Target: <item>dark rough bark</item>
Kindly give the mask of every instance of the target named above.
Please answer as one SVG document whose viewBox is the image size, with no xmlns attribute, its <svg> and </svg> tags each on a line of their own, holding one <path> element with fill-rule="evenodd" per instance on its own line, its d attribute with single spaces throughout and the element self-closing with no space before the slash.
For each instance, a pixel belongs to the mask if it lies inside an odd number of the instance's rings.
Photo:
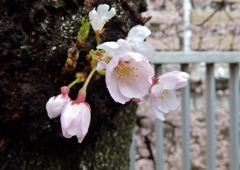
<svg viewBox="0 0 240 170">
<path fill-rule="evenodd" d="M 1 16 L 0 21 L 0 106 L 0 169 L 17 170 L 57 170 L 92 169 L 96 170 L 101 169 L 108 170 L 118 169 L 123 170 L 128 169 L 128 154 L 131 141 L 131 136 L 135 123 L 135 118 L 136 104 L 131 102 L 124 105 L 115 103 L 110 97 L 105 84 L 104 77 L 92 80 L 88 88 L 88 93 L 86 101 L 91 104 L 92 116 L 89 131 L 83 142 L 79 144 L 76 138 L 67 139 L 62 137 L 59 120 L 59 118 L 51 120 L 48 117 L 45 109 L 45 105 L 49 97 L 60 94 L 60 87 L 69 83 L 74 79 L 74 73 L 66 74 L 62 72 L 67 56 L 67 50 L 74 45 L 80 25 L 80 21 L 82 17 L 87 17 L 90 10 L 95 6 L 101 3 L 106 3 L 117 8 L 117 16 L 107 23 L 104 37 L 105 41 L 114 40 L 125 37 L 130 28 L 138 23 L 138 17 L 134 16 L 135 8 L 130 12 L 125 8 L 123 9 L 121 0 L 99 0 L 85 1 L 88 6 L 84 6 L 84 1 L 75 0 L 1 0 L 0 9 Z M 88 70 L 88 62 L 86 62 L 85 56 L 90 49 L 96 46 L 93 31 L 91 31 L 83 50 L 80 55 L 76 71 L 80 71 L 84 69 Z M 137 11 L 141 12 L 146 9 L 146 3 L 142 0 L 131 1 L 136 5 Z M 72 89 L 70 95 L 72 99 L 75 99 L 78 91 L 82 84 L 78 84 Z"/>
</svg>

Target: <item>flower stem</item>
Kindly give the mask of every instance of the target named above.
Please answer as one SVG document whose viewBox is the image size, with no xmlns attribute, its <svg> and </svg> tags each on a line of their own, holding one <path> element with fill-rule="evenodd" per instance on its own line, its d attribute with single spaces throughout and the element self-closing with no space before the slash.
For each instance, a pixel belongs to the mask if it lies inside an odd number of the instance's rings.
<svg viewBox="0 0 240 170">
<path fill-rule="evenodd" d="M 67 86 L 70 88 L 74 86 L 74 85 L 81 82 L 80 79 L 81 78 L 77 78 Z"/>
<path fill-rule="evenodd" d="M 84 83 L 83 87 L 79 90 L 77 98 L 75 101 L 78 103 L 81 103 L 85 101 L 86 95 L 86 90 L 91 78 L 92 78 L 93 75 L 96 70 L 96 67 L 94 67 L 91 71 L 86 80 Z"/>
<path fill-rule="evenodd" d="M 86 90 L 91 78 L 92 78 L 93 75 L 96 70 L 96 67 L 94 67 L 91 71 L 86 80 L 86 82 L 85 80 L 83 87 L 79 90 L 83 89 L 82 90 L 86 91 Z"/>
<path fill-rule="evenodd" d="M 100 39 L 101 41 L 100 36 L 100 32 L 101 31 L 97 30 L 95 32 L 96 42 L 98 46 L 100 43 Z"/>
</svg>

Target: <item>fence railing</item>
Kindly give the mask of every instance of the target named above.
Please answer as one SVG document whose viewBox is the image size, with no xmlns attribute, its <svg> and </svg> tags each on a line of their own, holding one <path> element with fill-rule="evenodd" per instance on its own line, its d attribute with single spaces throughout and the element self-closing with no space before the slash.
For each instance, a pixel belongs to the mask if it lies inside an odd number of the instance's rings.
<svg viewBox="0 0 240 170">
<path fill-rule="evenodd" d="M 229 98 L 229 104 L 230 124 L 229 128 L 230 158 L 230 170 L 240 170 L 239 159 L 240 159 L 239 154 L 240 150 L 239 135 L 240 131 L 239 124 L 239 107 L 240 103 L 239 96 L 240 95 L 239 90 L 240 85 L 239 80 L 239 74 L 240 52 L 155 52 L 154 56 L 150 62 L 155 65 L 156 76 L 161 74 L 161 64 L 168 64 L 173 63 L 181 65 L 181 70 L 187 72 L 188 72 L 189 68 L 189 64 L 193 63 L 197 63 L 204 62 L 206 63 L 206 104 L 206 129 L 207 133 L 206 158 L 206 164 L 207 170 L 216 170 L 216 158 L 215 151 L 216 147 L 215 124 L 215 98 L 216 92 L 214 72 L 214 63 L 229 63 L 229 89 L 230 93 Z M 190 113 L 189 103 L 190 99 L 190 89 L 191 83 L 183 89 L 181 93 L 182 97 L 182 105 L 181 109 L 182 113 L 182 170 L 191 170 L 190 144 L 190 123 L 189 119 Z M 160 120 L 156 120 L 155 124 L 156 140 L 156 148 L 157 152 L 155 160 L 156 164 L 156 170 L 163 170 L 164 164 L 163 157 L 164 153 L 163 144 L 163 133 L 164 135 L 163 126 L 163 122 Z M 133 170 L 135 169 L 135 153 L 134 134 L 133 136 L 133 141 L 130 152 L 130 169 Z"/>
</svg>

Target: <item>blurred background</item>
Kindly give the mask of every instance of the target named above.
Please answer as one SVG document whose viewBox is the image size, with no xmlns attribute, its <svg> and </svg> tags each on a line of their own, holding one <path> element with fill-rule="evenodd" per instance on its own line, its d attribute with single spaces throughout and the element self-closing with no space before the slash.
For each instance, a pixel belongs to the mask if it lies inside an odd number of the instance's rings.
<svg viewBox="0 0 240 170">
<path fill-rule="evenodd" d="M 183 90 L 178 92 L 179 105 L 179 109 L 165 115 L 166 121 L 161 123 L 152 116 L 147 96 L 139 106 L 137 113 L 138 117 L 137 124 L 134 135 L 131 153 L 131 169 L 142 170 L 203 170 L 207 169 L 212 170 L 239 170 L 239 134 L 240 130 L 239 125 L 239 85 L 240 41 L 240 0 L 147 0 L 148 6 L 148 11 L 141 14 L 144 17 L 152 16 L 151 20 L 145 24 L 153 33 L 146 39 L 156 50 L 153 60 L 158 75 L 173 70 L 182 70 L 190 73 L 190 85 Z"/>
</svg>

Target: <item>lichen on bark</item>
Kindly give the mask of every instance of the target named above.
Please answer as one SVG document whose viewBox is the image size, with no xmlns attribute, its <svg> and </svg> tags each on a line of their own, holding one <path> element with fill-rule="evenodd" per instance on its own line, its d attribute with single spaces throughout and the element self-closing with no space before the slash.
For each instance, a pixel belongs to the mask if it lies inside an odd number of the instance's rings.
<svg viewBox="0 0 240 170">
<path fill-rule="evenodd" d="M 0 101 L 1 105 L 0 110 L 0 169 L 30 169 L 43 170 L 92 169 L 96 170 L 101 169 L 107 170 L 118 169 L 123 170 L 128 169 L 128 154 L 131 141 L 131 136 L 135 123 L 136 118 L 135 113 L 137 105 L 131 102 L 123 105 L 114 102 L 110 96 L 106 87 L 104 77 L 91 81 L 87 91 L 87 101 L 91 106 L 92 114 L 92 118 L 89 131 L 83 142 L 80 145 L 75 137 L 68 139 L 62 137 L 59 118 L 50 120 L 46 114 L 45 105 L 49 98 L 60 93 L 60 87 L 69 83 L 74 79 L 74 73 L 67 74 L 62 72 L 67 56 L 67 50 L 74 45 L 77 33 L 79 29 L 82 17 L 87 17 L 90 10 L 94 7 L 101 3 L 106 3 L 116 8 L 117 14 L 111 21 L 106 24 L 105 33 L 103 37 L 105 41 L 115 41 L 119 38 L 124 38 L 127 34 L 128 30 L 138 22 L 129 11 L 124 8 L 121 0 L 94 0 L 90 1 L 68 0 L 4 0 L 0 2 L 0 10 L 1 14 L 0 21 Z M 77 66 L 76 71 L 80 71 L 90 64 L 84 59 L 88 51 L 96 46 L 93 30 L 91 30 L 85 45 L 81 52 Z M 132 1 L 136 6 L 137 12 L 141 12 L 146 9 L 146 3 L 141 0 L 134 0 Z M 74 100 L 78 91 L 82 84 L 78 84 L 71 91 L 70 95 Z"/>
</svg>

